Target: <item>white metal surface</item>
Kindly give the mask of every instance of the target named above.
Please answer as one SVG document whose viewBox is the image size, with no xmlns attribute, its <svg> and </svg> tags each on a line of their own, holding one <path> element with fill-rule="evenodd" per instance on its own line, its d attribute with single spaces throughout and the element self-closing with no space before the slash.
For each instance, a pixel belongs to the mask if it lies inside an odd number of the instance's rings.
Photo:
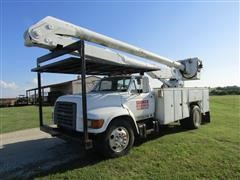
<svg viewBox="0 0 240 180">
<path fill-rule="evenodd" d="M 87 94 L 87 108 L 88 118 L 91 119 L 104 119 L 104 123 L 102 128 L 98 129 L 89 129 L 90 134 L 91 133 L 99 133 L 105 131 L 105 130 L 111 119 L 115 117 L 116 116 L 125 115 L 129 115 L 128 111 L 122 107 L 121 94 L 120 94 L 116 92 L 111 92 L 113 93 L 93 93 Z M 82 100 L 82 96 L 80 95 L 66 95 L 58 98 L 57 101 L 70 102 L 76 103 L 77 104 L 76 121 L 76 130 L 81 132 L 82 130 L 83 132 L 82 111 L 82 103 L 81 105 Z"/>
<path fill-rule="evenodd" d="M 160 124 L 167 124 L 171 122 L 173 122 L 174 118 L 174 100 L 173 91 L 170 89 L 155 89 L 155 117 L 158 121 L 159 119 Z"/>
<path fill-rule="evenodd" d="M 163 57 L 151 52 L 126 43 L 109 37 L 75 25 L 53 17 L 48 16 L 43 19 L 28 29 L 25 34 L 25 45 L 30 46 L 39 46 L 47 48 L 54 48 L 57 44 L 57 42 L 64 45 L 67 44 L 73 40 L 70 37 L 76 38 L 103 45 L 104 46 L 125 52 L 131 54 L 157 62 L 166 65 L 170 67 L 174 67 L 179 69 L 184 70 L 184 65 L 178 62 L 173 61 L 167 58 Z"/>
<path fill-rule="evenodd" d="M 183 117 L 181 118 L 185 118 L 189 117 L 190 112 L 189 111 L 188 95 L 188 88 L 183 88 L 182 91 L 182 113 Z"/>
<path fill-rule="evenodd" d="M 187 101 L 191 102 L 202 101 L 203 96 L 203 92 L 202 89 L 196 88 L 191 88 L 191 90 L 189 90 L 189 95 L 188 96 L 189 100 Z"/>
<path fill-rule="evenodd" d="M 87 97 L 88 102 L 87 105 L 88 119 L 103 119 L 104 123 L 102 127 L 98 129 L 89 129 L 89 133 L 100 133 L 105 131 L 108 125 L 111 121 L 113 119 L 120 116 L 127 116 L 131 117 L 136 127 L 137 127 L 137 121 L 149 118 L 155 118 L 159 120 L 160 124 L 167 124 L 184 118 L 189 117 L 190 107 L 190 103 L 194 102 L 198 104 L 203 114 L 204 113 L 209 111 L 209 105 L 208 88 L 156 88 L 151 91 L 143 93 L 131 93 L 131 89 L 130 86 L 127 92 L 115 92 L 93 93 L 88 94 Z M 59 97 L 57 101 L 72 102 L 77 103 L 77 109 L 76 130 L 81 132 L 83 130 L 82 127 L 81 99 L 81 95 L 67 95 Z M 132 77 L 134 80 L 135 76 Z M 133 83 L 133 80 L 130 82 Z"/>
<path fill-rule="evenodd" d="M 64 21 L 48 16 L 30 27 L 25 33 L 25 46 L 35 46 L 52 50 L 58 45 L 66 46 L 80 39 L 95 43 L 103 46 L 118 50 L 140 57 L 153 61 L 158 62 L 156 63 L 144 62 L 113 51 L 108 49 L 107 50 L 102 48 L 87 44 L 85 48 L 85 54 L 89 59 L 93 59 L 97 61 L 105 61 L 128 65 L 135 67 L 143 67 L 147 69 L 153 69 L 157 70 L 148 74 L 152 77 L 161 80 L 165 85 L 165 87 L 183 87 L 183 81 L 188 80 L 196 80 L 200 78 L 200 71 L 202 67 L 201 62 L 198 58 L 190 58 L 183 60 L 177 61 L 173 61 L 167 58 L 163 57 L 151 52 L 126 43 L 109 37 L 89 30 Z M 169 70 L 171 71 L 160 68 L 160 64 L 163 64 L 172 68 Z M 73 52 L 72 54 L 78 54 Z M 170 79 L 172 80 L 165 80 Z"/>
<path fill-rule="evenodd" d="M 155 118 L 159 120 L 161 124 L 168 124 L 175 121 L 188 117 L 189 117 L 190 108 L 190 104 L 194 102 L 195 103 L 199 105 L 202 113 L 208 112 L 209 111 L 209 107 L 208 90 L 207 88 L 158 88 L 154 89 L 156 107 L 155 110 Z"/>
<path fill-rule="evenodd" d="M 177 89 L 173 91 L 174 103 L 173 101 L 174 105 L 174 120 L 179 120 L 183 118 L 182 103 L 182 91 L 181 89 Z"/>
<path fill-rule="evenodd" d="M 204 89 L 203 92 L 203 98 L 202 96 L 203 101 L 202 102 L 203 112 L 205 112 L 209 111 L 209 90 L 208 89 Z"/>
<path fill-rule="evenodd" d="M 34 46 L 44 48 L 49 50 L 54 49 L 57 45 L 58 44 L 64 46 L 66 46 L 75 42 L 77 40 L 66 36 L 60 36 L 53 30 L 55 29 L 49 29 L 48 25 L 44 23 L 40 23 L 39 27 L 37 22 L 37 24 L 29 28 L 27 32 L 25 32 L 25 45 L 28 46 Z M 160 70 L 160 67 L 150 63 L 148 63 L 134 59 L 122 54 L 120 54 L 109 49 L 105 49 L 95 46 L 89 44 L 85 44 L 85 55 L 87 60 L 90 59 L 94 59 L 94 60 L 103 62 L 105 61 L 108 63 L 117 63 L 123 65 L 127 65 L 137 67 L 143 67 L 147 69 L 151 69 Z M 78 55 L 77 51 L 70 54 L 77 55 Z M 64 28 L 64 25 L 58 28 L 59 29 Z"/>
</svg>

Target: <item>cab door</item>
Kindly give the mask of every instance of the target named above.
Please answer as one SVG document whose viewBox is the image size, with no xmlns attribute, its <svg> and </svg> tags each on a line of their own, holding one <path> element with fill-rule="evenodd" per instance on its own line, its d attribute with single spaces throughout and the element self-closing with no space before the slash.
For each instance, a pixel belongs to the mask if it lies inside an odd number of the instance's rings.
<svg viewBox="0 0 240 180">
<path fill-rule="evenodd" d="M 136 120 L 140 120 L 150 118 L 154 116 L 155 105 L 153 93 L 151 92 L 150 91 L 149 85 L 148 78 L 143 76 L 144 77 L 141 76 L 133 78 L 129 87 L 129 93 L 128 95 L 124 97 L 124 106 L 126 106 L 131 112 L 134 116 Z M 147 88 L 146 89 L 146 84 L 149 87 Z M 143 89 L 143 85 L 145 86 Z"/>
</svg>

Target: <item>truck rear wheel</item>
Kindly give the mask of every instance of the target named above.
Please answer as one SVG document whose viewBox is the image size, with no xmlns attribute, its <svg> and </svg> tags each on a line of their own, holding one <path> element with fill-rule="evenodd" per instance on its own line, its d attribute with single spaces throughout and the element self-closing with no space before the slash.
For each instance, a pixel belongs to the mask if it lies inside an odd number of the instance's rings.
<svg viewBox="0 0 240 180">
<path fill-rule="evenodd" d="M 199 107 L 199 106 L 196 105 L 191 108 L 190 117 L 190 128 L 194 129 L 198 129 L 200 127 L 202 119 L 201 111 Z"/>
<path fill-rule="evenodd" d="M 98 143 L 98 147 L 99 147 L 101 152 L 104 156 L 112 158 L 119 157 L 123 155 L 127 154 L 132 147 L 134 142 L 134 134 L 133 130 L 131 126 L 127 121 L 121 120 L 114 120 L 109 126 L 104 134 L 103 134 Z"/>
<path fill-rule="evenodd" d="M 201 111 L 199 107 L 200 106 L 195 105 L 191 107 L 190 113 L 190 117 L 182 120 L 180 122 L 181 126 L 185 128 L 192 129 L 198 129 L 200 127 L 202 120 L 202 116 Z"/>
</svg>

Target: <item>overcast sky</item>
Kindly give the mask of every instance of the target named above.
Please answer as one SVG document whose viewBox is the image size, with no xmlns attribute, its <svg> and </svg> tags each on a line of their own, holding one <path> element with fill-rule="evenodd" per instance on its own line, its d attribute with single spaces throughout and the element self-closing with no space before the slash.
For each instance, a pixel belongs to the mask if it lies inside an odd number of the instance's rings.
<svg viewBox="0 0 240 180">
<path fill-rule="evenodd" d="M 24 47 L 23 32 L 30 26 L 46 16 L 53 16 L 75 24 L 129 43 L 174 60 L 178 60 L 193 57 L 198 57 L 203 60 L 202 80 L 198 81 L 193 81 L 186 84 L 193 86 L 209 86 L 213 87 L 231 85 L 240 85 L 239 44 L 239 3 L 235 2 L 166 2 L 127 2 L 123 3 L 95 2 L 91 3 L 83 2 L 71 2 L 52 1 L 51 3 L 47 1 L 24 1 L 20 2 L 3 0 L 1 3 L 1 35 L 0 39 L 1 43 L 1 64 L 0 86 L 1 90 L 0 97 L 13 97 L 25 93 L 25 89 L 29 88 L 36 87 L 36 74 L 30 71 L 36 64 L 35 58 L 48 52 L 39 48 L 30 48 Z M 75 76 L 51 74 L 47 74 L 43 76 L 43 84 L 55 83 L 76 78 Z"/>
</svg>

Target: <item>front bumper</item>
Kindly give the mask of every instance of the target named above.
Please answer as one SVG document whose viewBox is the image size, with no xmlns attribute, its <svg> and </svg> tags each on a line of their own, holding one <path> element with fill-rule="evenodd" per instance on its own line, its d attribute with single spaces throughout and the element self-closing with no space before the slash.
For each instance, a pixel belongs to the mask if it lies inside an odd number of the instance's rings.
<svg viewBox="0 0 240 180">
<path fill-rule="evenodd" d="M 60 128 L 55 126 L 51 126 L 43 125 L 44 126 L 40 126 L 40 130 L 49 134 L 54 137 L 57 137 L 66 141 L 69 141 L 74 142 L 81 145 L 85 146 L 86 149 L 91 149 L 93 147 L 92 142 L 92 140 L 87 138 L 88 139 L 84 139 L 84 134 L 79 132 L 69 130 Z"/>
</svg>

